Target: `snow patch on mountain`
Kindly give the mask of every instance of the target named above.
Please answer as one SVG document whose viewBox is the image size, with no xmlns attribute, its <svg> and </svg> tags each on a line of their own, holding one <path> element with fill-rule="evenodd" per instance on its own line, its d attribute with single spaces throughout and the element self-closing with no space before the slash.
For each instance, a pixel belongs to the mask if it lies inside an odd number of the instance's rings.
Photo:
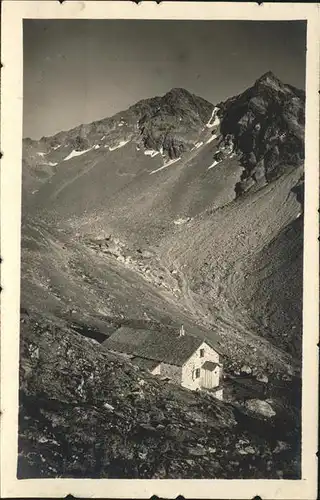
<svg viewBox="0 0 320 500">
<path fill-rule="evenodd" d="M 37 155 L 43 157 L 48 153 L 42 152 L 37 152 Z"/>
<path fill-rule="evenodd" d="M 214 134 L 206 141 L 206 144 L 208 144 L 213 141 L 213 140 L 217 138 L 217 136 L 218 135 Z"/>
<path fill-rule="evenodd" d="M 153 150 L 145 150 L 144 153 L 145 155 L 153 157 L 159 154 L 159 151 Z"/>
<path fill-rule="evenodd" d="M 208 168 L 208 170 L 212 169 L 214 167 L 219 163 L 221 162 L 215 160 L 214 161 Z"/>
<path fill-rule="evenodd" d="M 220 120 L 218 116 L 217 115 L 218 110 L 219 112 L 219 108 L 218 107 L 214 107 L 210 118 L 206 125 L 207 128 L 211 128 L 220 124 Z"/>
<path fill-rule="evenodd" d="M 129 142 L 130 142 L 130 139 L 121 141 L 120 142 L 118 145 L 110 147 L 109 145 L 109 151 L 113 151 L 120 148 L 124 146 Z"/>
<path fill-rule="evenodd" d="M 56 166 L 59 164 L 55 162 L 46 161 L 42 161 L 41 164 L 41 165 L 50 166 Z M 39 155 L 43 158 L 44 157 L 44 153 L 43 155 Z"/>
<path fill-rule="evenodd" d="M 150 172 L 150 175 L 160 171 L 168 167 L 181 159 L 181 157 L 178 158 L 170 160 L 161 167 L 157 169 Z"/>
<path fill-rule="evenodd" d="M 195 149 L 199 149 L 203 144 L 203 141 L 199 142 L 197 142 L 191 150 L 191 151 Z"/>
<path fill-rule="evenodd" d="M 91 148 L 88 149 L 80 151 L 73 150 L 68 156 L 63 159 L 63 161 L 66 161 L 78 156 L 83 155 L 93 149 Z"/>
<path fill-rule="evenodd" d="M 185 218 L 180 218 L 176 220 L 174 220 L 174 224 L 177 225 L 181 225 L 191 221 L 192 219 L 189 217 Z"/>
</svg>

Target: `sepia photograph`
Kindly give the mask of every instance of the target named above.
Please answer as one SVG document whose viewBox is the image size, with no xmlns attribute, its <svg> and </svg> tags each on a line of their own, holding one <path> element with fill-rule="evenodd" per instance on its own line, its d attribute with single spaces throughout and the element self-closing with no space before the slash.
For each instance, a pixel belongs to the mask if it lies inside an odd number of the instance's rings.
<svg viewBox="0 0 320 500">
<path fill-rule="evenodd" d="M 22 94 L 20 197 L 18 360 L 16 479 L 278 480 L 302 480 L 303 392 L 305 269 L 305 255 L 307 47 L 307 19 L 262 20 L 258 19 L 213 19 L 35 18 L 22 19 Z"/>
</svg>

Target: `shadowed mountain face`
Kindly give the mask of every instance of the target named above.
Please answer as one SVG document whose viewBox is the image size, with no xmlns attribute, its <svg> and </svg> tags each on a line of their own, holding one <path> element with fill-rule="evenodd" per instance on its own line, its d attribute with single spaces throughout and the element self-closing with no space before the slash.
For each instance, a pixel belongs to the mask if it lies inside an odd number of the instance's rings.
<svg viewBox="0 0 320 500">
<path fill-rule="evenodd" d="M 143 145 L 149 149 L 162 150 L 171 158 L 177 158 L 193 147 L 199 136 L 199 132 L 208 121 L 211 115 L 213 107 L 211 104 L 203 99 L 191 94 L 183 89 L 173 89 L 162 98 L 149 101 L 145 112 L 139 122 Z"/>
<path fill-rule="evenodd" d="M 254 86 L 239 96 L 230 99 L 221 105 L 223 118 L 221 128 L 223 135 L 231 135 L 237 149 L 241 151 L 242 155 L 241 159 L 244 169 L 241 180 L 237 186 L 237 194 L 245 191 L 257 183 L 268 182 L 282 174 L 288 166 L 301 164 L 304 157 L 304 110 L 305 98 L 303 92 L 289 85 L 285 85 L 270 72 L 268 72 L 256 81 Z"/>
<path fill-rule="evenodd" d="M 87 343 L 78 333 L 101 341 L 118 327 L 124 325 L 164 331 L 169 328 L 181 326 L 215 342 L 223 353 L 225 374 L 232 376 L 246 364 L 254 376 L 262 372 L 270 380 L 263 396 L 281 400 L 281 412 L 298 414 L 292 409 L 293 391 L 300 376 L 302 291 L 304 114 L 304 93 L 281 82 L 271 73 L 266 73 L 242 94 L 215 105 L 182 89 L 173 89 L 163 96 L 141 101 L 117 115 L 36 141 L 25 139 L 23 146 L 22 287 L 22 306 L 32 318 L 24 323 L 25 338 L 32 338 L 32 345 L 37 344 L 37 333 L 47 321 L 54 335 L 76 335 L 82 359 L 86 358 Z M 276 388 L 279 382 L 290 381 L 286 402 Z M 249 388 L 241 400 L 252 396 L 253 387 L 249 379 Z M 24 389 L 27 396 L 34 392 L 26 384 Z M 45 342 L 44 350 L 53 348 L 51 342 Z M 27 358 L 24 344 L 22 363 Z M 33 316 L 37 318 L 38 329 L 34 327 Z M 229 391 L 229 400 L 234 402 L 233 392 Z M 251 477 L 247 469 L 242 475 Z"/>
</svg>

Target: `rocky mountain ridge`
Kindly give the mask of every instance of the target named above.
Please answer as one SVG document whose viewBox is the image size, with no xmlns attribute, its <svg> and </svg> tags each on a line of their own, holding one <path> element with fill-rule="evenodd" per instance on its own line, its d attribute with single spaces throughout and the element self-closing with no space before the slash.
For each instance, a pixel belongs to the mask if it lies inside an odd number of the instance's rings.
<svg viewBox="0 0 320 500">
<path fill-rule="evenodd" d="M 202 132 L 208 127 L 219 140 L 219 146 L 213 157 L 215 165 L 233 153 L 240 156 L 243 172 L 240 180 L 234 188 L 237 195 L 257 185 L 269 182 L 283 173 L 284 169 L 301 165 L 304 157 L 304 109 L 305 97 L 304 92 L 281 82 L 272 72 L 268 72 L 258 79 L 253 86 L 241 94 L 220 103 L 216 106 L 184 89 L 176 88 L 172 89 L 163 96 L 143 100 L 112 117 L 76 127 L 68 131 L 58 133 L 51 137 L 42 137 L 38 142 L 28 138 L 24 139 L 24 162 L 43 178 L 50 178 L 63 161 L 91 150 L 105 149 L 113 151 L 124 146 L 131 140 L 150 157 L 161 155 L 164 162 L 177 159 L 200 145 Z"/>
<path fill-rule="evenodd" d="M 84 125 L 78 126 L 70 130 L 58 133 L 51 137 L 42 137 L 38 142 L 29 138 L 24 139 L 24 155 L 25 159 L 37 149 L 38 156 L 43 157 L 52 154 L 59 155 L 61 147 L 65 154 L 70 148 L 79 152 L 84 151 L 90 148 L 104 146 L 111 149 L 118 145 L 120 137 L 123 141 L 134 140 L 139 145 L 147 150 L 161 151 L 165 157 L 174 158 L 194 145 L 201 129 L 209 119 L 213 108 L 212 104 L 184 89 L 174 88 L 162 97 L 156 97 L 140 101 L 127 110 L 110 117 Z"/>
</svg>

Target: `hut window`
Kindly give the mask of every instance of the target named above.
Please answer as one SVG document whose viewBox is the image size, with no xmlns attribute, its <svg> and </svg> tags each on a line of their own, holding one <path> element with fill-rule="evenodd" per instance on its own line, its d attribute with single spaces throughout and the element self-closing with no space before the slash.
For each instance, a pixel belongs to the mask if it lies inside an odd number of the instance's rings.
<svg viewBox="0 0 320 500">
<path fill-rule="evenodd" d="M 204 356 L 204 349 L 200 349 L 200 357 L 203 358 Z"/>
<path fill-rule="evenodd" d="M 195 377 L 196 379 L 200 377 L 200 369 L 199 368 L 195 370 Z"/>
</svg>

